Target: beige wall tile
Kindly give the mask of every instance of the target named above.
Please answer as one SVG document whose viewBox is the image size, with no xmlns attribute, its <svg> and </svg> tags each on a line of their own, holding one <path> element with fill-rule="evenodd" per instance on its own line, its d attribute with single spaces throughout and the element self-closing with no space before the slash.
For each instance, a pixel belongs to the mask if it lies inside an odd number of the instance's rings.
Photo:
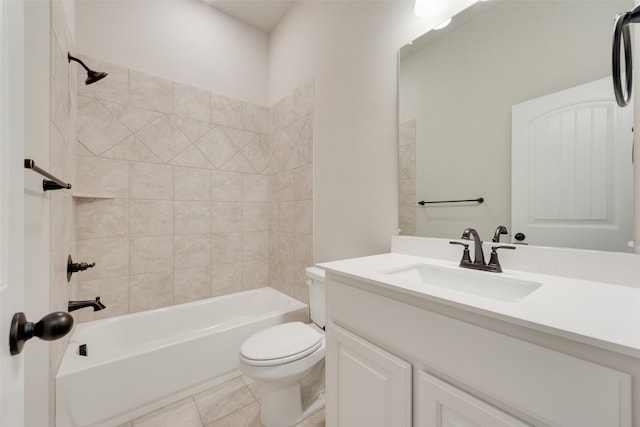
<svg viewBox="0 0 640 427">
<path fill-rule="evenodd" d="M 215 233 L 212 235 L 211 254 L 211 263 L 215 264 L 237 262 L 242 261 L 243 257 L 243 237 L 242 233 Z"/>
<path fill-rule="evenodd" d="M 161 113 L 144 109 L 138 108 L 129 104 L 125 104 L 112 102 L 102 101 L 103 105 L 128 129 L 132 132 L 136 132 L 145 126 L 161 116 Z"/>
<path fill-rule="evenodd" d="M 174 200 L 209 201 L 211 197 L 211 171 L 204 169 L 200 169 L 180 167 L 174 167 Z"/>
<path fill-rule="evenodd" d="M 211 234 L 203 234 L 201 235 L 174 235 L 174 266 L 177 268 L 204 267 L 211 265 Z"/>
<path fill-rule="evenodd" d="M 130 308 L 131 312 L 135 312 L 168 306 L 173 304 L 173 271 L 157 272 L 153 273 L 132 275 L 130 279 Z"/>
<path fill-rule="evenodd" d="M 311 113 L 312 113 L 314 104 L 314 81 L 312 80 L 295 89 L 293 93 L 293 118 L 299 119 Z"/>
<path fill-rule="evenodd" d="M 71 300 L 93 300 L 99 296 L 101 302 L 108 308 L 95 312 L 90 308 L 86 308 L 74 311 L 72 314 L 77 322 L 117 316 L 129 313 L 129 276 L 112 277 L 103 279 L 87 280 L 79 280 L 73 288 Z"/>
<path fill-rule="evenodd" d="M 185 117 L 175 116 L 171 116 L 172 120 L 174 124 L 191 142 L 195 142 L 212 129 L 215 125 L 208 122 L 208 119 L 205 121 L 196 120 Z"/>
<path fill-rule="evenodd" d="M 258 137 L 244 147 L 243 147 L 241 151 L 244 156 L 258 173 L 265 173 L 265 172 L 271 161 L 271 157 L 270 140 L 268 136 L 259 135 Z"/>
<path fill-rule="evenodd" d="M 243 262 L 243 275 L 242 290 L 248 290 L 262 287 L 269 286 L 269 260 L 257 260 L 255 261 L 247 261 Z"/>
<path fill-rule="evenodd" d="M 174 304 L 183 303 L 208 298 L 211 296 L 211 271 L 209 267 L 196 267 L 187 269 L 176 269 L 174 272 Z"/>
<path fill-rule="evenodd" d="M 88 280 L 111 277 L 120 277 L 129 275 L 129 242 L 128 238 L 105 238 L 101 239 L 95 239 L 79 240 L 77 243 L 77 259 L 74 258 L 74 262 L 84 262 L 91 263 L 95 262 L 95 267 L 89 269 L 79 274 L 78 278 L 82 277 L 82 280 Z"/>
<path fill-rule="evenodd" d="M 169 271 L 173 270 L 173 236 L 162 236 L 160 237 L 142 237 L 132 238 L 130 242 L 130 274 L 151 273 Z"/>
<path fill-rule="evenodd" d="M 215 202 L 238 202 L 242 201 L 242 174 L 234 172 L 222 171 L 211 171 L 211 200 Z"/>
<path fill-rule="evenodd" d="M 134 135 L 131 135 L 101 154 L 101 157 L 151 163 L 162 163 L 160 159 L 143 143 Z"/>
<path fill-rule="evenodd" d="M 221 125 L 237 128 L 241 128 L 242 118 L 242 101 L 233 99 L 220 95 L 211 93 L 211 122 Z"/>
<path fill-rule="evenodd" d="M 170 117 L 166 115 L 161 115 L 134 134 L 141 141 L 162 161 L 166 163 L 181 152 L 192 143 L 187 138 L 173 123 Z"/>
<path fill-rule="evenodd" d="M 212 205 L 212 227 L 211 231 L 215 233 L 225 233 L 242 231 L 242 222 L 243 208 L 241 203 L 229 202 L 214 202 Z"/>
<path fill-rule="evenodd" d="M 130 199 L 130 237 L 151 236 L 172 235 L 174 228 L 173 201 L 155 200 L 142 200 Z"/>
<path fill-rule="evenodd" d="M 211 266 L 212 275 L 211 276 L 211 295 L 214 296 L 226 295 L 228 294 L 242 291 L 242 262 L 238 262 L 232 263 L 215 264 Z"/>
<path fill-rule="evenodd" d="M 243 231 L 268 231 L 270 216 L 268 203 L 242 203 L 242 227 Z"/>
<path fill-rule="evenodd" d="M 276 230 L 283 232 L 293 232 L 295 229 L 295 205 L 292 201 L 290 202 L 281 202 L 278 204 L 279 208 L 279 217 L 278 225 Z"/>
<path fill-rule="evenodd" d="M 233 157 L 239 150 L 225 133 L 220 126 L 217 126 L 198 140 L 195 145 L 215 167 L 219 169 Z"/>
<path fill-rule="evenodd" d="M 211 204 L 208 202 L 174 201 L 174 232 L 176 235 L 181 234 L 200 234 L 209 232 L 211 229 L 211 214 L 210 210 Z"/>
<path fill-rule="evenodd" d="M 312 235 L 313 233 L 313 205 L 312 201 L 296 201 L 295 204 L 295 231 L 296 233 Z"/>
<path fill-rule="evenodd" d="M 267 175 L 249 174 L 244 174 L 242 177 L 242 202 L 260 202 L 264 203 L 269 202 L 269 178 Z"/>
<path fill-rule="evenodd" d="M 121 141 L 128 137 L 131 133 L 107 108 L 102 105 L 100 101 L 96 100 L 78 109 L 78 140 L 94 154 L 99 155 Z"/>
<path fill-rule="evenodd" d="M 191 145 L 171 159 L 168 163 L 172 165 L 190 167 L 194 168 L 213 169 L 214 167 L 212 164 L 204 155 L 195 145 Z"/>
<path fill-rule="evenodd" d="M 142 108 L 167 113 L 173 113 L 173 83 L 168 80 L 145 73 L 135 70 L 129 69 L 130 100 L 132 105 Z"/>
<path fill-rule="evenodd" d="M 79 199 L 76 204 L 77 214 L 77 221 L 76 226 L 78 239 L 102 238 L 111 237 L 129 237 L 129 199 Z"/>
<path fill-rule="evenodd" d="M 130 197 L 137 199 L 154 199 L 169 200 L 173 199 L 173 166 L 139 163 L 131 163 L 130 168 Z"/>
<path fill-rule="evenodd" d="M 301 167 L 294 170 L 294 200 L 312 200 L 313 192 L 313 169 L 311 165 L 308 165 Z"/>
<path fill-rule="evenodd" d="M 190 86 L 175 82 L 174 83 L 174 114 L 180 116 L 203 121 L 210 121 L 211 110 L 210 92 Z"/>
<path fill-rule="evenodd" d="M 76 192 L 83 193 L 88 193 L 98 195 L 109 195 L 119 198 L 125 198 L 129 197 L 129 166 L 128 162 L 119 160 L 104 159 L 93 157 L 78 156 L 77 163 L 77 185 L 74 186 Z"/>
<path fill-rule="evenodd" d="M 294 200 L 295 175 L 294 171 L 286 171 L 273 175 L 272 180 L 272 201 L 290 201 Z"/>
<path fill-rule="evenodd" d="M 269 258 L 269 231 L 264 231 L 260 232 L 243 232 L 243 260 L 247 261 L 252 260 L 265 260 Z"/>
<path fill-rule="evenodd" d="M 245 130 L 262 134 L 268 134 L 269 128 L 269 114 L 268 109 L 269 108 L 245 102 L 243 103 L 242 118 L 242 128 Z"/>
</svg>

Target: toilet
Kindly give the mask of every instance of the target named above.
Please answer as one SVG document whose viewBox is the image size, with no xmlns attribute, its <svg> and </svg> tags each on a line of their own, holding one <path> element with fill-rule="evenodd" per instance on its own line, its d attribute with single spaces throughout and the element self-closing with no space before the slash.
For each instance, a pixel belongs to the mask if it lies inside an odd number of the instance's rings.
<svg viewBox="0 0 640 427">
<path fill-rule="evenodd" d="M 270 327 L 255 334 L 245 340 L 241 346 L 239 369 L 250 378 L 262 384 L 263 391 L 260 415 L 261 422 L 267 427 L 292 427 L 325 406 L 324 388 L 325 324 L 325 284 L 324 271 L 316 267 L 308 267 L 306 272 L 309 289 L 310 324 L 299 322 L 285 323 Z"/>
</svg>

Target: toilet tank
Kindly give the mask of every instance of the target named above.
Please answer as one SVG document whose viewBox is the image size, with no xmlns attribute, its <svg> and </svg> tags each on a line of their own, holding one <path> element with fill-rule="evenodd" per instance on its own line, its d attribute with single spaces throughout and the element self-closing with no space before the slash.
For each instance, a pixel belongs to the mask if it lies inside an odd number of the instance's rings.
<svg viewBox="0 0 640 427">
<path fill-rule="evenodd" d="M 310 315 L 311 321 L 320 327 L 325 327 L 325 322 L 326 307 L 325 304 L 326 299 L 325 288 L 325 271 L 317 267 L 308 267 L 306 269 L 307 283 L 309 287 L 309 299 Z"/>
</svg>

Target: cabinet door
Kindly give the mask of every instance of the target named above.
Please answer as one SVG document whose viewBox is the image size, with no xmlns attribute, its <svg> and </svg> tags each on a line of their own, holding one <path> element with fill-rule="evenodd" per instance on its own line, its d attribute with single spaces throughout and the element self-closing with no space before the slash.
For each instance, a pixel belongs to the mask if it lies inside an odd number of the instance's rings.
<svg viewBox="0 0 640 427">
<path fill-rule="evenodd" d="M 519 420 L 476 398 L 471 395 L 424 372 L 420 372 L 418 376 L 418 383 L 416 401 L 416 427 L 525 427 L 530 425 Z"/>
<path fill-rule="evenodd" d="M 411 427 L 411 388 L 412 376 L 411 365 L 398 357 L 347 331 L 334 325 L 328 325 L 327 330 L 327 353 L 326 357 L 327 377 L 327 426 L 336 427 Z"/>
</svg>

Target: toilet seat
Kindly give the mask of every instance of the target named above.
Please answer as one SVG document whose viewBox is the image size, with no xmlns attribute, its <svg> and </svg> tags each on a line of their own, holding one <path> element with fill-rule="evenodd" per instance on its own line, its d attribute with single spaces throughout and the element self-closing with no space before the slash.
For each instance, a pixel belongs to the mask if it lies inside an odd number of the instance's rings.
<svg viewBox="0 0 640 427">
<path fill-rule="evenodd" d="M 292 362 L 300 359 L 312 353 L 321 347 L 324 339 L 323 335 L 308 325 L 301 322 L 290 322 L 271 327 L 257 333 L 246 340 L 241 346 L 240 354 L 245 364 L 256 366 L 273 366 Z"/>
</svg>

